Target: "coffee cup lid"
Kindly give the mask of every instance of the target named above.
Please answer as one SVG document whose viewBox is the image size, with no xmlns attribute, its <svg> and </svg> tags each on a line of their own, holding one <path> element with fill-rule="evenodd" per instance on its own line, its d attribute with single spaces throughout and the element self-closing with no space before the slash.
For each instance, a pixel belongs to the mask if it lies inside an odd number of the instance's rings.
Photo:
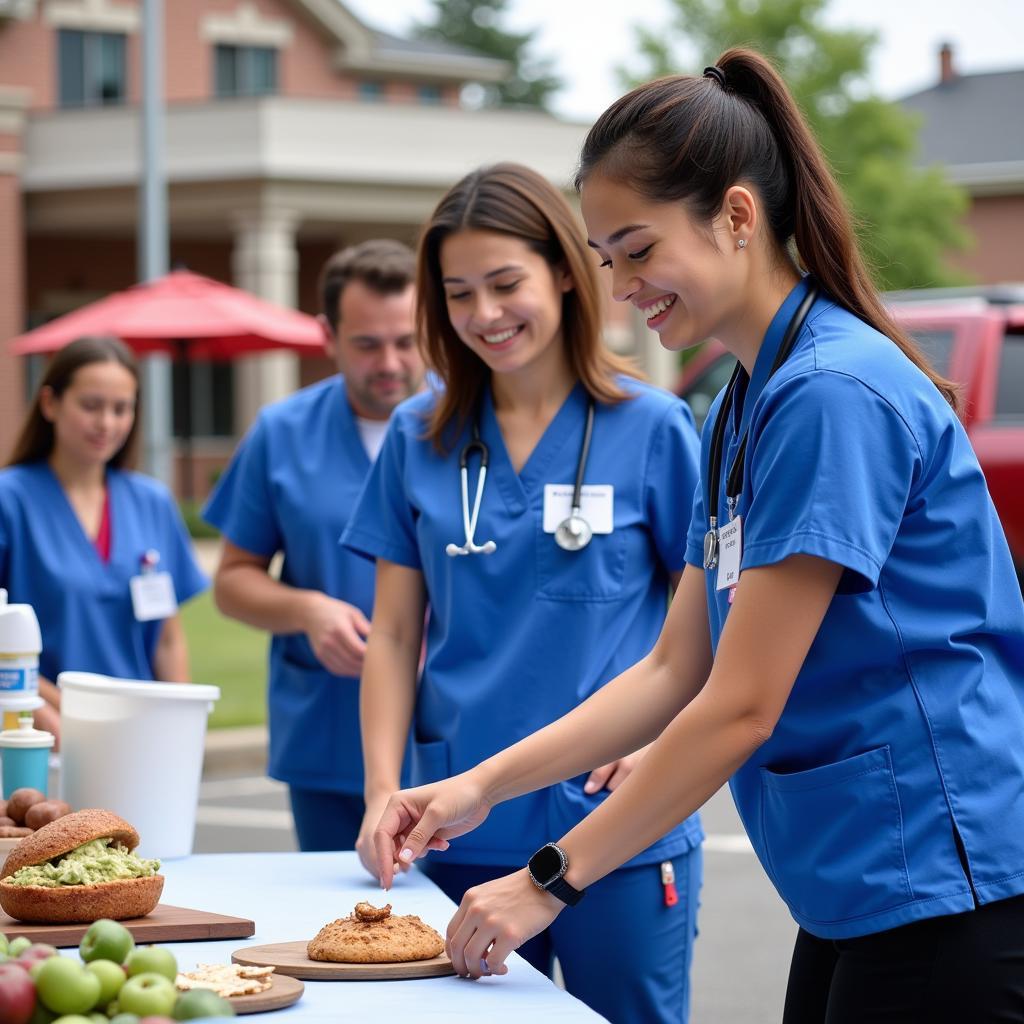
<svg viewBox="0 0 1024 1024">
<path fill-rule="evenodd" d="M 54 734 L 41 730 L 35 730 L 31 718 L 25 718 L 20 721 L 18 729 L 0 731 L 0 748 L 28 749 L 49 748 L 53 746 L 55 742 Z"/>
</svg>

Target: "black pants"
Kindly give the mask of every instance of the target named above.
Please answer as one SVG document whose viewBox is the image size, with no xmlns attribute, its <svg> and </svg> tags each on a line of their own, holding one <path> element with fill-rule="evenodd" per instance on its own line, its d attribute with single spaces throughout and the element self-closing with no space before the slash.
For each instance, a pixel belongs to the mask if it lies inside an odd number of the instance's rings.
<svg viewBox="0 0 1024 1024">
<path fill-rule="evenodd" d="M 982 906 L 971 912 L 933 918 L 869 936 L 845 940 L 821 940 L 801 929 L 796 939 L 782 1024 L 999 1024 L 1024 1021 L 1024 895 Z"/>
</svg>

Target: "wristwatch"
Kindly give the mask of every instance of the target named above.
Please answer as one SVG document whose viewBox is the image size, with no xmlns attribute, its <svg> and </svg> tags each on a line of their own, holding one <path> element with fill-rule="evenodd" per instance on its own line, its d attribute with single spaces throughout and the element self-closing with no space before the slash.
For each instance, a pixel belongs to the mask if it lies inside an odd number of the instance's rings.
<svg viewBox="0 0 1024 1024">
<path fill-rule="evenodd" d="M 584 895 L 586 890 L 575 888 L 563 878 L 569 866 L 567 854 L 556 843 L 547 843 L 530 858 L 527 865 L 529 876 L 536 887 L 552 894 L 569 906 L 575 906 Z"/>
</svg>

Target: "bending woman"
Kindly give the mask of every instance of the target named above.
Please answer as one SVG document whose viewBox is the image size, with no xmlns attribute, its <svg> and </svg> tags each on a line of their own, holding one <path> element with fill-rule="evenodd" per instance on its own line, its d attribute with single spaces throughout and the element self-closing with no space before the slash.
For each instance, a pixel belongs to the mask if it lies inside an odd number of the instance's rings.
<svg viewBox="0 0 1024 1024">
<path fill-rule="evenodd" d="M 206 588 L 208 582 L 195 561 L 189 538 L 171 494 L 155 480 L 130 471 L 137 433 L 139 381 L 135 357 L 121 341 L 108 337 L 87 337 L 64 346 L 48 366 L 6 468 L 0 471 L 0 585 L 8 590 L 10 601 L 32 604 L 40 624 L 43 646 L 40 662 L 40 693 L 47 705 L 35 714 L 40 727 L 57 734 L 59 727 L 57 675 L 67 669 L 141 680 L 189 681 L 187 644 L 176 606 Z M 144 571 L 169 574 L 172 586 L 160 605 L 133 604 L 129 580 Z"/>
<path fill-rule="evenodd" d="M 393 796 L 374 837 L 382 882 L 432 843 L 451 842 L 485 819 L 491 807 L 656 741 L 629 778 L 578 827 L 551 835 L 562 852 L 468 893 L 447 932 L 450 955 L 462 974 L 502 973 L 508 952 L 526 937 L 578 912 L 552 894 L 557 883 L 586 890 L 706 801 L 727 779 L 756 853 L 799 925 L 784 1022 L 990 1022 L 1020 1019 L 1024 1000 L 1024 607 L 1005 540 L 975 456 L 955 412 L 956 390 L 936 375 L 883 307 L 863 268 L 836 183 L 784 84 L 764 58 L 732 49 L 701 77 L 673 77 L 641 87 L 613 104 L 587 135 L 578 180 L 590 241 L 604 259 L 617 298 L 654 312 L 648 322 L 673 351 L 716 335 L 738 359 L 737 372 L 706 422 L 693 515 L 677 506 L 678 530 L 690 519 L 685 573 L 653 652 L 561 720 L 454 779 Z"/>
<path fill-rule="evenodd" d="M 697 440 L 688 409 L 678 398 L 641 382 L 603 348 L 596 264 L 564 199 L 541 175 L 507 163 L 470 174 L 442 199 L 426 228 L 419 252 L 417 286 L 421 337 L 445 390 L 414 397 L 396 410 L 384 444 L 346 533 L 344 543 L 377 560 L 375 611 L 360 685 L 368 813 L 357 846 L 366 865 L 374 870 L 371 836 L 390 793 L 397 788 L 407 734 L 413 728 L 412 778 L 421 785 L 457 774 L 569 711 L 651 648 L 665 617 L 670 581 L 677 579 L 685 551 L 675 509 L 691 502 L 696 479 Z M 694 817 L 654 835 L 596 887 L 585 904 L 520 950 L 536 967 L 549 972 L 557 954 L 569 990 L 612 1021 L 680 1022 L 687 1014 L 688 978 L 701 870 L 699 821 Z M 637 761 L 640 742 L 595 769 L 502 806 L 480 830 L 427 859 L 423 869 L 457 902 L 471 886 L 508 873 L 549 836 L 571 828 L 625 779 Z M 571 511 L 575 481 L 582 472 L 580 523 L 555 533 Z M 417 689 L 424 611 L 429 603 L 425 666 Z M 614 919 L 619 938 L 609 943 L 605 924 Z M 590 543 L 577 546 L 589 527 Z"/>
</svg>

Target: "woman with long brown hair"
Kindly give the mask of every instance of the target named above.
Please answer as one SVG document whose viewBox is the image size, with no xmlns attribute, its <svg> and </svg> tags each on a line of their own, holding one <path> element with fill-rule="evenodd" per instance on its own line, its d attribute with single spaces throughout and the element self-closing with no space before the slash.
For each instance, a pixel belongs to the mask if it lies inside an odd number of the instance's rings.
<svg viewBox="0 0 1024 1024">
<path fill-rule="evenodd" d="M 447 944 L 457 970 L 501 973 L 507 953 L 522 939 L 570 915 L 555 887 L 588 888 L 707 800 L 727 779 L 758 858 L 799 924 L 784 1024 L 979 1024 L 1024 1018 L 1024 609 L 1009 551 L 970 443 L 955 413 L 956 388 L 935 373 L 886 312 L 863 267 L 836 182 L 781 78 L 761 55 L 734 48 L 700 76 L 673 77 L 641 86 L 600 116 L 584 144 L 578 182 L 591 245 L 602 255 L 616 298 L 638 306 L 667 349 L 680 350 L 715 335 L 737 356 L 737 370 L 706 423 L 693 514 L 677 508 L 679 532 L 690 518 L 686 568 L 662 633 L 650 654 L 553 725 L 454 779 L 393 796 L 374 838 L 383 883 L 431 843 L 457 842 L 497 804 L 654 741 L 645 758 L 610 798 L 527 867 L 469 893 L 449 927 Z"/>
<path fill-rule="evenodd" d="M 389 794 L 397 788 L 407 736 L 412 728 L 412 779 L 422 785 L 455 775 L 565 713 L 650 649 L 664 618 L 669 590 L 682 565 L 685 543 L 673 510 L 690 503 L 696 479 L 697 440 L 689 411 L 681 400 L 644 382 L 602 346 L 600 293 L 594 261 L 568 204 L 550 183 L 525 167 L 504 163 L 469 174 L 445 195 L 424 230 L 418 257 L 418 304 L 422 343 L 444 389 L 410 399 L 395 412 L 383 448 L 344 537 L 345 544 L 377 560 L 376 596 L 362 679 L 361 710 L 368 810 L 357 846 L 365 865 L 374 871 L 371 836 Z M 679 1022 L 687 1017 L 688 977 L 701 872 L 699 820 L 693 817 L 645 843 L 628 864 L 597 884 L 577 911 L 521 948 L 522 955 L 548 973 L 557 954 L 568 989 L 611 1021 Z M 509 872 L 552 834 L 571 827 L 621 784 L 640 757 L 624 749 L 600 768 L 504 806 L 476 833 L 429 857 L 424 870 L 456 901 L 471 887 Z M 426 657 L 417 687 L 417 671 L 427 605 Z M 615 920 L 616 939 L 610 942 L 606 922 Z"/>
<path fill-rule="evenodd" d="M 32 604 L 41 627 L 40 693 L 47 705 L 36 714 L 39 725 L 56 734 L 59 727 L 57 675 L 67 669 L 134 679 L 188 681 L 189 671 L 186 643 L 176 606 L 208 586 L 194 559 L 189 539 L 171 495 L 156 481 L 131 471 L 137 433 L 139 378 L 135 357 L 123 343 L 112 337 L 84 337 L 62 348 L 49 363 L 6 466 L 0 473 L 0 583 L 12 601 Z M 130 581 L 144 572 L 151 575 L 149 591 L 159 600 L 133 600 Z"/>
</svg>

